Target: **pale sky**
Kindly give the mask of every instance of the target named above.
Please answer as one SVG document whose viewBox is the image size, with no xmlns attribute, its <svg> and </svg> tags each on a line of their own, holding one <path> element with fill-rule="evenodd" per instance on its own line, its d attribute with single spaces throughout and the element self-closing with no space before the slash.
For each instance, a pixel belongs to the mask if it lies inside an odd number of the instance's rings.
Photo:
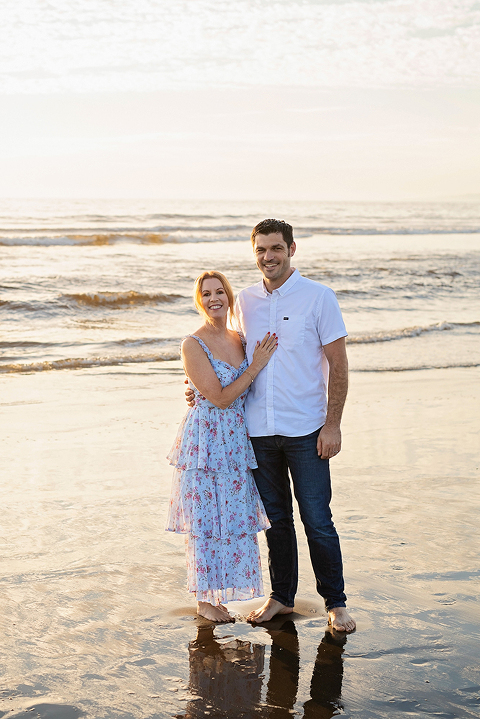
<svg viewBox="0 0 480 719">
<path fill-rule="evenodd" d="M 54 0 L 3 0 L 0 11 L 0 162 L 0 196 L 5 197 L 156 197 L 160 198 L 360 200 L 438 199 L 480 194 L 480 3 L 464 0 L 276 0 Z"/>
</svg>

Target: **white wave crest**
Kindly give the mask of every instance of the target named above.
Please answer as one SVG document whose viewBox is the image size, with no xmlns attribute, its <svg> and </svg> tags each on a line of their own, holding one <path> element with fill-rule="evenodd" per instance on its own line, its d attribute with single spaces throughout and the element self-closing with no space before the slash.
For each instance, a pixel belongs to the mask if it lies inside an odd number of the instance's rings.
<svg viewBox="0 0 480 719">
<path fill-rule="evenodd" d="M 440 332 L 453 330 L 457 328 L 476 328 L 480 327 L 480 322 L 464 323 L 443 322 L 425 326 L 415 326 L 407 328 L 403 328 L 387 332 L 379 332 L 362 335 L 353 335 L 348 337 L 348 344 L 366 344 L 391 341 L 407 338 L 412 338 L 426 333 L 435 332 Z"/>
<path fill-rule="evenodd" d="M 476 361 L 464 362 L 455 363 L 457 362 L 438 364 L 427 364 L 429 363 L 409 366 L 396 366 L 376 367 L 358 368 L 352 369 L 349 371 L 361 373 L 399 372 L 445 369 L 470 368 L 480 367 L 480 362 Z"/>
<path fill-rule="evenodd" d="M 128 355 L 117 357 L 66 358 L 57 360 L 29 363 L 21 363 L 0 365 L 0 373 L 28 373 L 58 370 L 70 370 L 100 367 L 116 366 L 125 364 L 152 363 L 179 360 L 180 356 L 178 352 L 165 352 L 158 354 Z"/>
</svg>

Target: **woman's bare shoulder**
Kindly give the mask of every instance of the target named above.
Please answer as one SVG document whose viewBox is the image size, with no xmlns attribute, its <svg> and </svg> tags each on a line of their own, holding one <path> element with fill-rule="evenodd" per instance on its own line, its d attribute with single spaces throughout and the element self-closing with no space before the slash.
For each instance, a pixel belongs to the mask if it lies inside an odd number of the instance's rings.
<svg viewBox="0 0 480 719">
<path fill-rule="evenodd" d="M 200 356 L 205 354 L 204 350 L 198 341 L 195 337 L 197 337 L 203 341 L 205 341 L 203 336 L 202 327 L 200 329 L 187 336 L 183 339 L 181 347 L 183 354 L 195 355 Z"/>
<path fill-rule="evenodd" d="M 192 348 L 192 349 L 200 347 L 200 345 L 197 339 L 196 338 L 190 335 L 183 339 L 181 344 L 182 350 L 188 349 Z M 195 333 L 196 337 L 200 337 L 200 336 Z"/>
</svg>

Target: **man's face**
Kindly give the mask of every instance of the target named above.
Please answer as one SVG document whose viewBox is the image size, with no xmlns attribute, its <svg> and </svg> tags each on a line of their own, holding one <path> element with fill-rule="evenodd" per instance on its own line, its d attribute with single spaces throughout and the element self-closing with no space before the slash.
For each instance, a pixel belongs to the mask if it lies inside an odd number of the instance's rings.
<svg viewBox="0 0 480 719">
<path fill-rule="evenodd" d="M 259 234 L 255 236 L 254 251 L 257 266 L 262 273 L 268 284 L 273 284 L 279 287 L 287 280 L 291 273 L 290 263 L 296 248 L 294 241 L 289 249 L 281 233 L 272 233 L 267 235 Z"/>
</svg>

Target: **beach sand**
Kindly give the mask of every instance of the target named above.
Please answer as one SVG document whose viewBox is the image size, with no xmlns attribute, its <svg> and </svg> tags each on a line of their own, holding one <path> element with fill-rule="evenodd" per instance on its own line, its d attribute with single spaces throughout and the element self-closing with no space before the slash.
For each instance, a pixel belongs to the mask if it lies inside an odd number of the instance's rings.
<svg viewBox="0 0 480 719">
<path fill-rule="evenodd" d="M 195 617 L 194 603 L 186 591 L 183 537 L 163 532 L 172 471 L 165 458 L 185 409 L 180 362 L 0 376 L 1 456 L 0 583 L 0 717 L 122 717 L 285 717 L 294 715 L 323 718 L 337 715 L 361 717 L 480 717 L 479 509 L 479 440 L 480 372 L 478 368 L 353 374 L 343 425 L 344 449 L 332 464 L 334 518 L 341 538 L 349 607 L 358 624 L 357 632 L 347 637 L 329 632 L 323 607 L 315 590 L 303 533 L 299 523 L 300 586 L 294 615 L 252 628 L 243 617 L 261 601 L 229 604 L 237 619 L 235 624 L 213 628 Z M 261 541 L 265 584 L 269 589 L 264 537 Z"/>
</svg>

